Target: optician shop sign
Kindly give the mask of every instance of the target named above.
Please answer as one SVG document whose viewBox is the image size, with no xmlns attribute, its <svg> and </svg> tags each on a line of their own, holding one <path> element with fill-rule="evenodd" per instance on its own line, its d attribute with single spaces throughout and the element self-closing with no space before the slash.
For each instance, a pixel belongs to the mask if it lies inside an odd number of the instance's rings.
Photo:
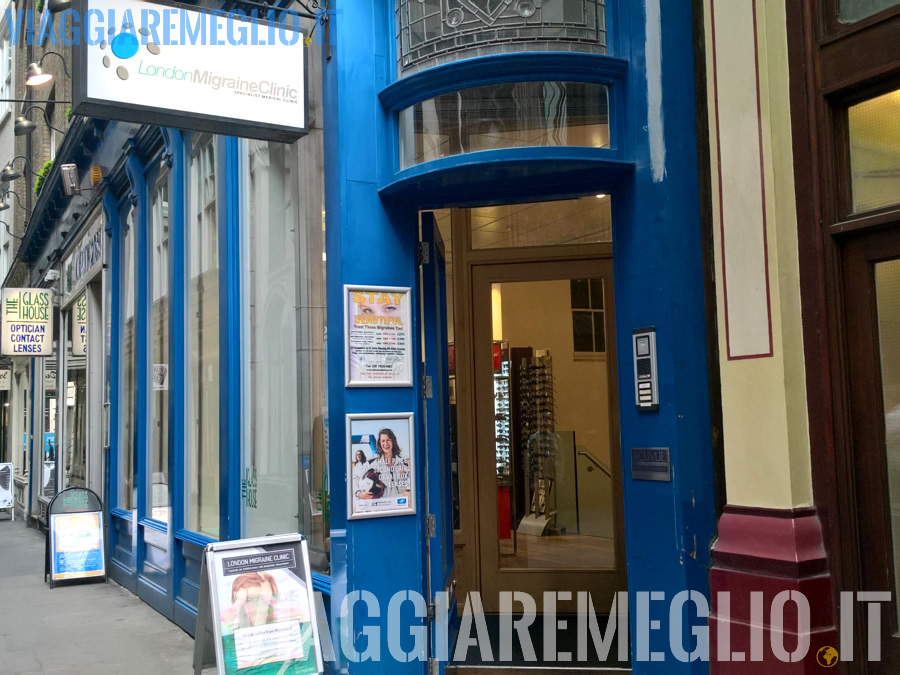
<svg viewBox="0 0 900 675">
<path fill-rule="evenodd" d="M 14 356 L 51 356 L 53 352 L 53 293 L 50 289 L 27 288 L 4 288 L 0 297 L 2 304 L 2 337 L 0 337 L 0 351 L 3 355 Z"/>
<path fill-rule="evenodd" d="M 296 12 L 285 13 L 275 23 L 240 13 L 225 14 L 175 4 L 134 0 L 76 0 L 69 24 L 73 26 L 73 110 L 76 114 L 290 143 L 307 133 L 306 43 Z"/>
</svg>

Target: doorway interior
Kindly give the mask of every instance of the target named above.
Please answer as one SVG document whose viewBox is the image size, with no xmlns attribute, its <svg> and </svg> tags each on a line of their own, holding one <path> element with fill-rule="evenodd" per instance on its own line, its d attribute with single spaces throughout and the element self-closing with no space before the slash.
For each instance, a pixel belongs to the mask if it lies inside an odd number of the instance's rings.
<svg viewBox="0 0 900 675">
<path fill-rule="evenodd" d="M 486 613 L 500 613 L 502 591 L 527 591 L 541 612 L 544 591 L 571 591 L 572 601 L 557 601 L 557 612 L 575 612 L 577 592 L 589 592 L 595 607 L 609 609 L 615 593 L 626 589 L 624 526 L 619 443 L 611 209 L 609 195 L 590 195 L 579 199 L 433 211 L 446 250 L 447 310 L 455 574 L 460 612 L 468 593 L 479 591 Z"/>
</svg>

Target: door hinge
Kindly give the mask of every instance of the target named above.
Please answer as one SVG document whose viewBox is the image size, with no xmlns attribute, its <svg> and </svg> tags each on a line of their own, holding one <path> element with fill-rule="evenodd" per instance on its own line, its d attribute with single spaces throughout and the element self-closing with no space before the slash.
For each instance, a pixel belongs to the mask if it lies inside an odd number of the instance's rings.
<svg viewBox="0 0 900 675">
<path fill-rule="evenodd" d="M 428 538 L 432 538 L 436 536 L 436 520 L 435 515 L 431 514 L 426 514 L 426 535 Z"/>
<path fill-rule="evenodd" d="M 429 658 L 429 675 L 439 675 L 440 671 L 439 664 L 438 660 L 433 658 Z"/>
<path fill-rule="evenodd" d="M 418 257 L 418 265 L 425 265 L 430 264 L 430 247 L 428 242 L 419 242 Z"/>
<path fill-rule="evenodd" d="M 433 398 L 433 386 L 432 377 L 427 375 L 423 377 L 423 384 L 424 398 L 429 399 Z"/>
</svg>

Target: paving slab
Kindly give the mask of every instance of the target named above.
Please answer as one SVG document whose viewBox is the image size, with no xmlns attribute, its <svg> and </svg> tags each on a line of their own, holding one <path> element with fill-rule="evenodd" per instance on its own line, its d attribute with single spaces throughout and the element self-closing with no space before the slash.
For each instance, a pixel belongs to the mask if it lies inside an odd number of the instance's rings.
<svg viewBox="0 0 900 675">
<path fill-rule="evenodd" d="M 0 614 L 0 675 L 26 675 L 52 673 L 56 675 L 99 675 L 127 673 L 131 675 L 191 675 L 194 640 L 181 629 L 115 582 L 57 586 L 52 591 L 43 579 L 45 541 L 43 533 L 26 527 L 23 521 L 9 521 L 0 516 L 0 600 L 4 609 Z"/>
</svg>

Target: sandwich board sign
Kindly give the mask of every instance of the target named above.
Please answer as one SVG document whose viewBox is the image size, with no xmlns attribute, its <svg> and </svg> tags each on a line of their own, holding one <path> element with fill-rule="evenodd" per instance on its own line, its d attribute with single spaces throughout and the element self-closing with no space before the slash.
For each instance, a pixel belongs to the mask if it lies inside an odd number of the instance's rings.
<svg viewBox="0 0 900 675">
<path fill-rule="evenodd" d="M 102 502 L 92 490 L 80 487 L 71 487 L 60 492 L 52 499 L 48 508 L 49 529 L 46 549 L 45 579 L 49 576 L 51 590 L 56 582 L 93 578 L 105 580 L 106 576 L 104 539 L 103 532 Z"/>
<path fill-rule="evenodd" d="M 238 675 L 251 669 L 254 675 L 302 675 L 323 673 L 323 661 L 306 539 L 299 533 L 208 544 L 202 559 L 197 625 L 195 632 L 194 671 L 198 675 L 204 668 L 216 666 L 219 675 Z"/>
</svg>

